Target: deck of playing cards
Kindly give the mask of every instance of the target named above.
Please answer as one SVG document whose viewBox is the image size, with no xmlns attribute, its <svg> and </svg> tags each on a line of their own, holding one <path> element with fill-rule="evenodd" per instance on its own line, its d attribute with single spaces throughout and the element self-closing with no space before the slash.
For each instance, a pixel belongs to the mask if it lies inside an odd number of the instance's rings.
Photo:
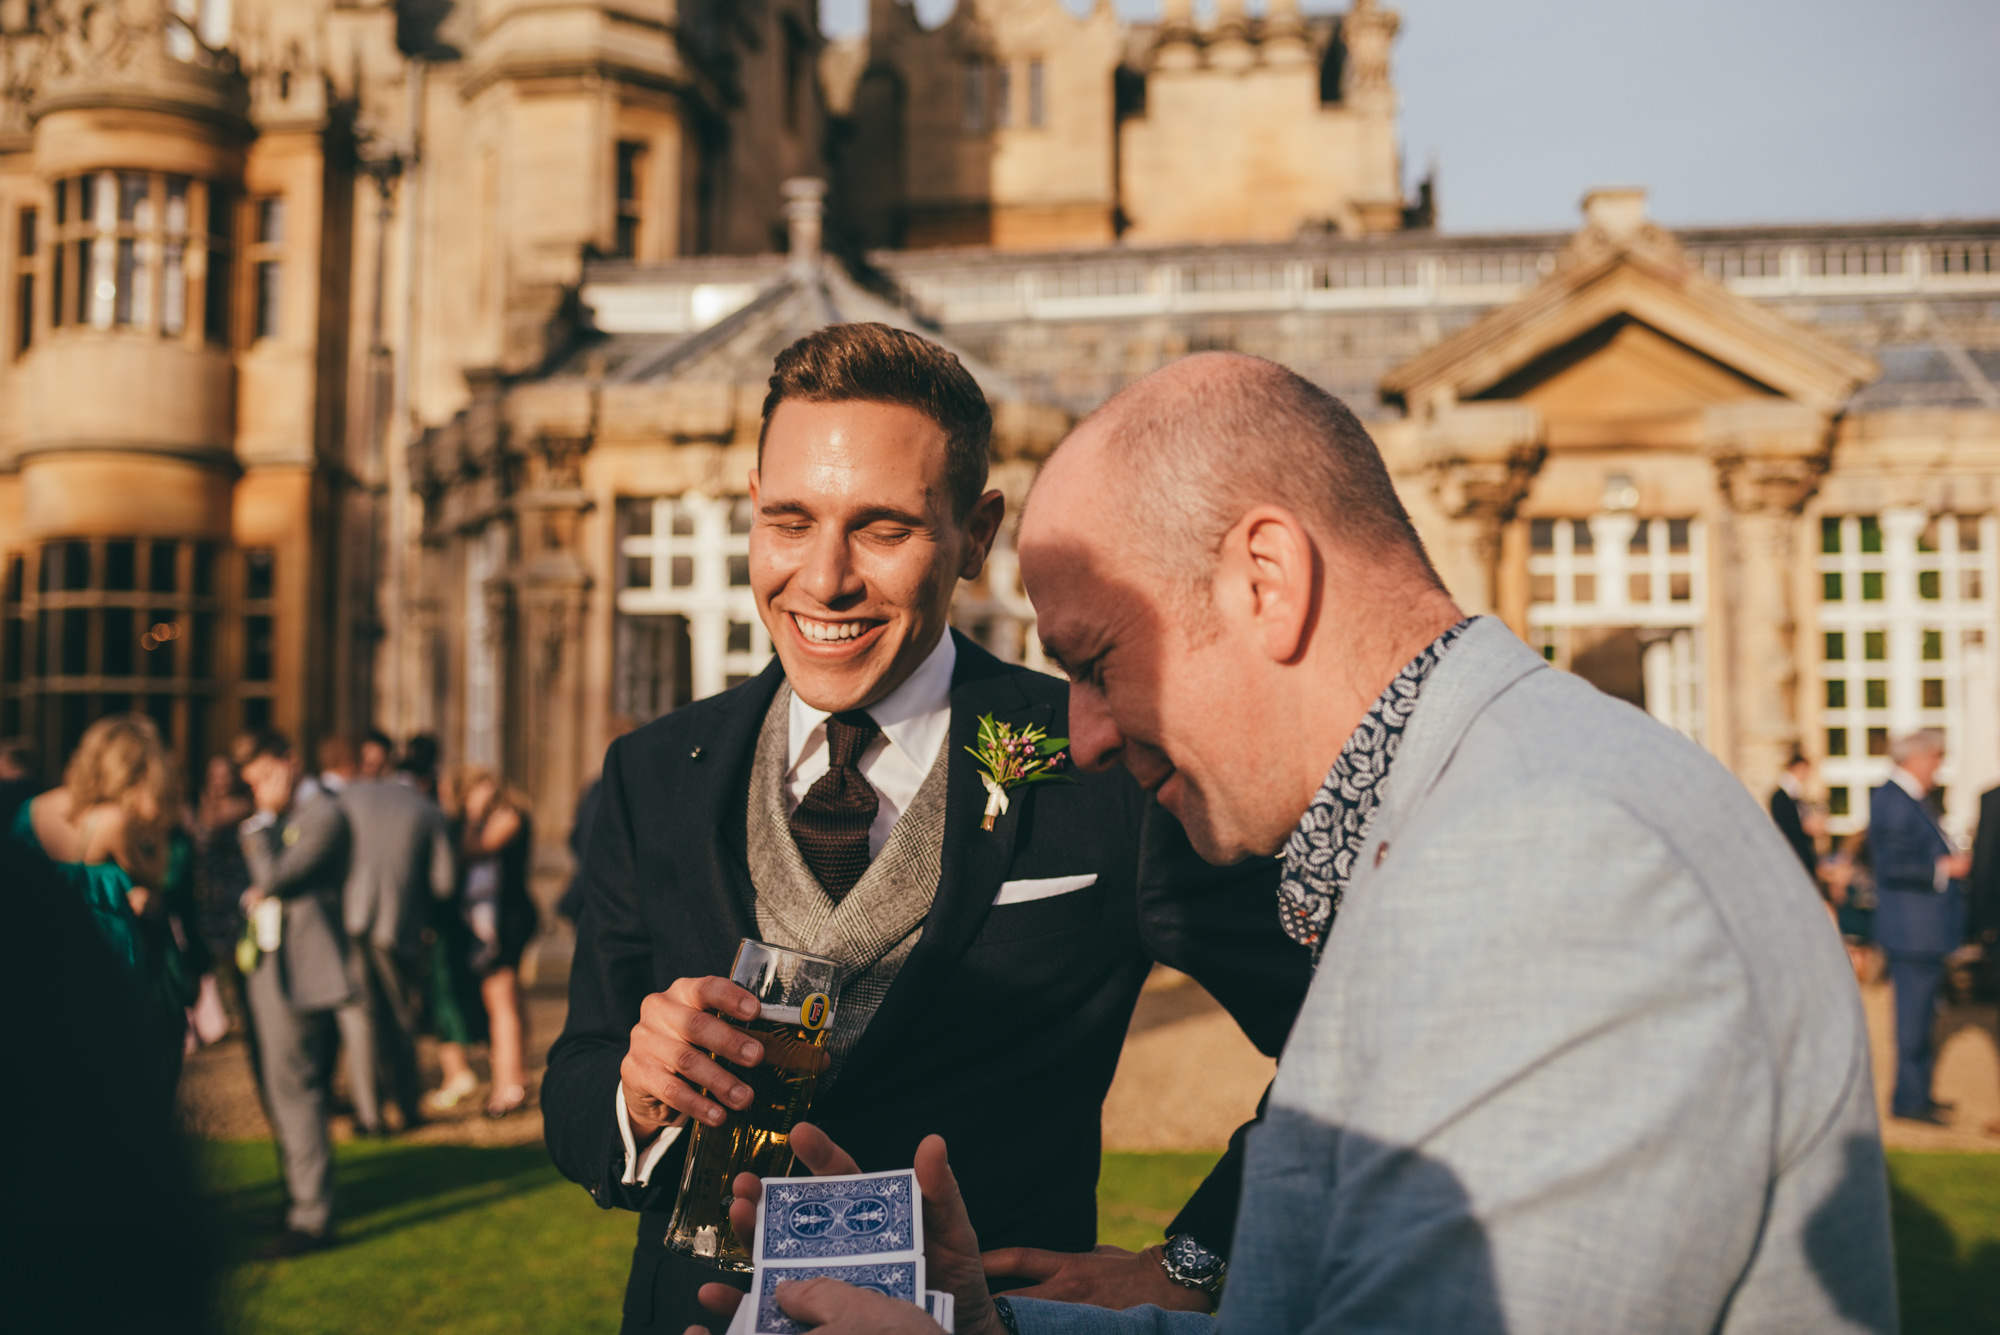
<svg viewBox="0 0 2000 1335">
<path fill-rule="evenodd" d="M 751 1290 L 739 1307 L 727 1335 L 800 1335 L 806 1328 L 780 1310 L 774 1295 L 778 1284 L 825 1276 L 924 1307 L 946 1332 L 953 1330 L 952 1295 L 925 1290 L 921 1202 L 913 1170 L 817 1178 L 764 1178 L 753 1257 L 755 1268 Z"/>
</svg>

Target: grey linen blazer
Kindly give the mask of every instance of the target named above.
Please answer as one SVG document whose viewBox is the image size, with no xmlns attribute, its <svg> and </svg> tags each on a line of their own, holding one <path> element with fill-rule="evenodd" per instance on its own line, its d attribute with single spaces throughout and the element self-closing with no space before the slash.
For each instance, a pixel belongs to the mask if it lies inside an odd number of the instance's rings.
<svg viewBox="0 0 2000 1335">
<path fill-rule="evenodd" d="M 348 824 L 338 801 L 322 794 L 293 807 L 269 826 L 243 834 L 241 841 L 255 887 L 285 903 L 278 959 L 285 996 L 300 1011 L 330 1010 L 351 1000 L 352 991 L 346 964 L 346 936 L 342 926 L 341 899 L 351 844 Z"/>
<path fill-rule="evenodd" d="M 1836 933 L 1790 849 L 1741 784 L 1707 753 L 1636 710 L 1545 664 L 1499 622 L 1481 618 L 1442 659 L 1415 709 L 1316 977 L 1282 1057 L 1266 1123 L 1251 1133 L 1231 1271 L 1217 1318 L 1020 1301 L 1015 1309 L 1025 1335 L 1089 1332 L 1639 1332 L 1894 1331 L 1896 1320 L 1887 1194 L 1861 1005 Z"/>
<path fill-rule="evenodd" d="M 439 807 L 415 788 L 393 781 L 354 781 L 338 795 L 352 834 L 352 851 L 343 894 L 343 922 L 349 936 L 410 959 L 421 959 L 432 899 L 449 899 L 455 887 L 456 863 L 449 824 Z"/>
</svg>

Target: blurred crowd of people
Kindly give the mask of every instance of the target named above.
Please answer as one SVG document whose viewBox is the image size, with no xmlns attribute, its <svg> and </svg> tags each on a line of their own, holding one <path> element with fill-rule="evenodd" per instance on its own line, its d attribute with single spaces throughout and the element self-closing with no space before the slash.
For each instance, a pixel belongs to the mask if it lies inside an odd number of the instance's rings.
<svg viewBox="0 0 2000 1335">
<path fill-rule="evenodd" d="M 92 723 L 65 764 L 59 785 L 38 792 L 36 755 L 25 743 L 0 742 L 0 830 L 46 858 L 87 908 L 139 998 L 151 1077 L 139 1083 L 167 1119 L 186 1053 L 241 1031 L 276 1141 L 290 1202 L 277 1254 L 304 1252 L 327 1242 L 333 1212 L 329 1123 L 341 1050 L 356 1135 L 386 1137 L 458 1108 L 481 1092 L 470 1049 L 485 1043 L 490 1065 L 483 1113 L 502 1119 L 529 1103 L 520 963 L 539 921 L 528 883 L 534 832 L 527 801 L 492 770 L 472 765 L 443 768 L 436 738 L 419 734 L 399 748 L 384 734 L 321 740 L 311 768 L 281 733 L 248 733 L 201 766 L 198 791 L 184 798 L 177 765 L 149 717 L 122 713 Z M 441 1083 L 425 1094 L 415 1047 L 422 1031 L 437 1037 Z"/>
<path fill-rule="evenodd" d="M 1891 775 L 1870 793 L 1869 825 L 1838 837 L 1830 835 L 1828 809 L 1808 798 L 1813 764 L 1795 753 L 1769 800 L 1770 813 L 1826 901 L 1843 937 L 1858 980 L 1867 984 L 1886 974 L 1894 990 L 1897 1066 L 1890 1113 L 1898 1119 L 1949 1126 L 1954 1107 L 1935 1098 L 1933 1090 L 1940 1011 L 1950 1000 L 2000 999 L 2000 786 L 1983 793 L 1974 840 L 1958 840 L 1944 828 L 1942 792 L 1935 781 L 1945 759 L 1944 735 L 1927 727 L 1891 741 Z M 2000 1137 L 2000 1119 L 1984 1125 L 1985 1133 Z"/>
</svg>

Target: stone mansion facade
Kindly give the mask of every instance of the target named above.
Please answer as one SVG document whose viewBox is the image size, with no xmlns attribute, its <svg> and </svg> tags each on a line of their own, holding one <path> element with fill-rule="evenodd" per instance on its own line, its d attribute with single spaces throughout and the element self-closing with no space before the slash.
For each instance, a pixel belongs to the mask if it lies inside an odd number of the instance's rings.
<svg viewBox="0 0 2000 1335">
<path fill-rule="evenodd" d="M 553 870 L 566 816 L 614 714 L 645 719 L 744 679 L 770 654 L 747 584 L 746 476 L 771 355 L 827 320 L 878 319 L 924 331 L 960 351 L 996 404 L 995 478 L 1014 501 L 1074 418 L 1131 379 L 1192 350 L 1227 348 L 1273 357 L 1342 395 L 1370 422 L 1442 575 L 1467 608 L 1498 614 L 1547 656 L 1701 741 L 1761 793 L 1794 747 L 1816 758 L 1836 829 L 1859 828 L 1891 735 L 1927 723 L 1948 732 L 1947 810 L 1962 828 L 2000 760 L 2000 220 L 1662 230 L 1635 189 L 1592 191 L 1574 233 L 1450 234 L 1400 188 L 1390 58 L 1398 17 L 1368 0 L 1329 18 L 1220 0 L 1206 20 L 1170 0 L 1158 24 L 1120 25 L 1104 1 L 1080 18 L 1059 0 L 966 0 L 934 30 L 896 0 L 874 0 L 867 38 L 828 44 L 806 0 L 0 0 L 0 736 L 29 735 L 53 762 L 105 711 L 144 709 L 191 761 L 266 723 L 311 739 L 370 726 L 439 733 L 449 756 L 499 765 L 535 799 Z M 1039 659 L 1006 540 L 981 583 L 960 591 L 960 626 L 1008 658 Z"/>
</svg>

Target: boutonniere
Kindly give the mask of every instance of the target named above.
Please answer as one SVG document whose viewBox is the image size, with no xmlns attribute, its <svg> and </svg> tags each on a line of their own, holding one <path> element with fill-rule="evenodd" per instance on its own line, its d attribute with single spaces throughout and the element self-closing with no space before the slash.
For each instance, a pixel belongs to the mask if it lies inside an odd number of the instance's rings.
<svg viewBox="0 0 2000 1335">
<path fill-rule="evenodd" d="M 1018 731 L 988 714 L 979 717 L 978 745 L 965 748 L 981 766 L 981 779 L 988 795 L 981 829 L 992 832 L 998 816 L 1005 813 L 1009 807 L 1008 789 L 1048 780 L 1070 781 L 1069 776 L 1060 772 L 1066 758 L 1067 738 L 1051 738 L 1042 727 L 1030 725 Z"/>
</svg>

